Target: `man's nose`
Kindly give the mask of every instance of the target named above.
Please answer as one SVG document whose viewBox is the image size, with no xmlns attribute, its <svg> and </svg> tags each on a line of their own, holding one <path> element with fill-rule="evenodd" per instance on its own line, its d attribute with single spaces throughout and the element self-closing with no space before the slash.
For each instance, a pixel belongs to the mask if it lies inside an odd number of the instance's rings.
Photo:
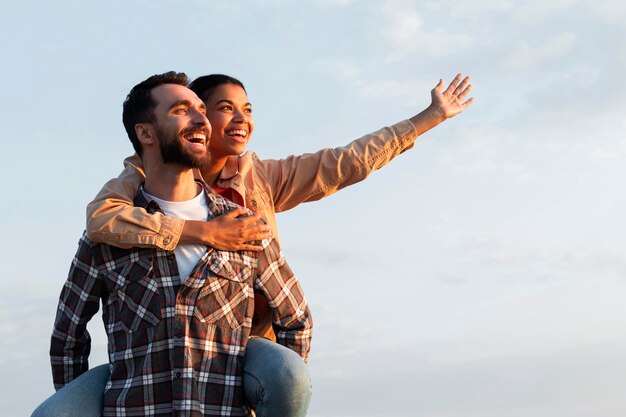
<svg viewBox="0 0 626 417">
<path fill-rule="evenodd" d="M 194 124 L 205 125 L 209 125 L 209 121 L 204 113 L 198 110 L 194 110 L 192 114 L 192 121 Z"/>
</svg>

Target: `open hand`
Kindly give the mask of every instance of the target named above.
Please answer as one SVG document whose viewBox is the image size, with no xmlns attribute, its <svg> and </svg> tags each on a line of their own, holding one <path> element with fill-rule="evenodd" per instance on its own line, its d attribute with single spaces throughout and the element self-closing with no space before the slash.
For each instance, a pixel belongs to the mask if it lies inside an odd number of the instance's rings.
<svg viewBox="0 0 626 417">
<path fill-rule="evenodd" d="M 472 89 L 469 75 L 462 79 L 462 74 L 458 74 L 444 91 L 444 80 L 440 80 L 436 87 L 431 92 L 432 101 L 430 106 L 432 110 L 437 111 L 445 119 L 451 118 L 461 112 L 475 101 L 473 98 L 463 101 Z"/>
</svg>

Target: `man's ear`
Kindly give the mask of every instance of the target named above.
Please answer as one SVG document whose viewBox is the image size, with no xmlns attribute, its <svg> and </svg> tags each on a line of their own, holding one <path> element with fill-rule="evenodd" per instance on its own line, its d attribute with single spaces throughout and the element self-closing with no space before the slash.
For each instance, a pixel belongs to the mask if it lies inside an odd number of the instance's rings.
<svg viewBox="0 0 626 417">
<path fill-rule="evenodd" d="M 139 123 L 135 125 L 135 132 L 141 144 L 153 144 L 157 141 L 154 129 L 152 123 Z"/>
</svg>

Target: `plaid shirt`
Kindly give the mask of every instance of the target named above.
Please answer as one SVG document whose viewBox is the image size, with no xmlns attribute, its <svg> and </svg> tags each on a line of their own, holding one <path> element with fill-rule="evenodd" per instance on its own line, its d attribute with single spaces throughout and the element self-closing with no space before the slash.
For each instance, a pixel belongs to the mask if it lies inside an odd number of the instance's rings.
<svg viewBox="0 0 626 417">
<path fill-rule="evenodd" d="M 87 370 L 90 347 L 90 337 L 86 329 L 87 323 L 98 310 L 101 299 L 103 307 L 103 319 L 108 337 L 108 347 L 111 376 L 105 390 L 104 416 L 249 416 L 242 387 L 244 351 L 251 326 L 254 307 L 254 288 L 266 295 L 273 310 L 273 322 L 279 343 L 292 349 L 306 360 L 310 346 L 312 320 L 303 292 L 274 240 L 263 241 L 263 252 L 227 252 L 209 248 L 190 275 L 179 285 L 177 264 L 173 252 L 159 249 L 122 249 L 94 242 L 83 236 L 60 297 L 52 338 L 50 352 L 55 388 L 59 389 Z M 206 190 L 210 218 L 226 213 L 238 206 Z M 148 202 L 140 191 L 135 198 L 135 205 L 153 212 L 160 209 L 155 202 Z"/>
</svg>

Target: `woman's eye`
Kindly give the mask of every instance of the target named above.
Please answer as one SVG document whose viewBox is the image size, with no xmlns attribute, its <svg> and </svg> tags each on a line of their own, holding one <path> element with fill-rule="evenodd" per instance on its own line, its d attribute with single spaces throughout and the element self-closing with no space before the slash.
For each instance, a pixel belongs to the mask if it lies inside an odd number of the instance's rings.
<svg viewBox="0 0 626 417">
<path fill-rule="evenodd" d="M 225 105 L 220 108 L 220 110 L 232 111 L 231 110 L 233 109 L 232 106 L 228 105 Z"/>
<path fill-rule="evenodd" d="M 250 114 L 252 113 L 252 108 L 248 108 L 244 109 L 244 112 Z"/>
</svg>

